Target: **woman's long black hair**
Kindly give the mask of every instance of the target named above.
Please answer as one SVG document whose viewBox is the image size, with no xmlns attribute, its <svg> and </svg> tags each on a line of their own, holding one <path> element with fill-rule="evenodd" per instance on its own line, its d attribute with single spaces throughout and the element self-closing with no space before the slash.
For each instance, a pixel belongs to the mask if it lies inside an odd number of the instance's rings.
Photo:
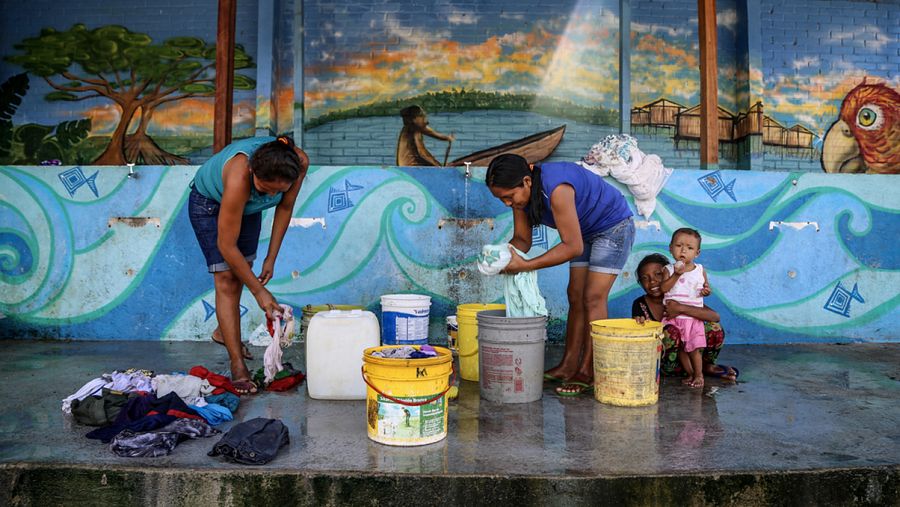
<svg viewBox="0 0 900 507">
<path fill-rule="evenodd" d="M 529 205 L 527 211 L 530 226 L 535 227 L 540 225 L 544 209 L 544 203 L 542 197 L 541 174 L 542 170 L 540 166 L 536 165 L 531 169 L 526 159 L 518 155 L 512 154 L 503 154 L 492 159 L 488 167 L 485 179 L 487 186 L 508 189 L 516 188 L 523 185 L 523 179 L 527 176 L 531 176 L 531 191 Z"/>
</svg>

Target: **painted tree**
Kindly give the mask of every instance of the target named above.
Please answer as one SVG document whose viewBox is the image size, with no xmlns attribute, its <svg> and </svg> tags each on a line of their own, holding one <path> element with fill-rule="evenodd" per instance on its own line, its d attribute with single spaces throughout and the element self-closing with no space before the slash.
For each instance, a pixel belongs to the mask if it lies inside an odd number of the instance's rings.
<svg viewBox="0 0 900 507">
<path fill-rule="evenodd" d="M 207 97 L 214 94 L 215 60 L 215 45 L 194 37 L 176 37 L 165 40 L 162 44 L 154 44 L 149 35 L 130 31 L 122 26 L 110 25 L 91 30 L 82 24 L 76 24 L 66 32 L 45 27 L 37 37 L 25 39 L 13 47 L 23 53 L 7 57 L 8 61 L 20 65 L 29 72 L 44 79 L 54 90 L 44 97 L 51 101 L 79 101 L 95 98 L 105 98 L 115 103 L 121 111 L 120 119 L 106 148 L 93 163 L 104 165 L 121 165 L 127 162 L 151 164 L 175 164 L 187 161 L 160 148 L 146 132 L 155 109 L 165 104 L 193 97 Z M 235 50 L 235 70 L 253 67 L 252 58 L 238 45 Z M 255 81 L 247 75 L 234 74 L 234 89 L 247 90 L 255 88 Z M 139 114 L 140 120 L 136 130 L 128 135 L 130 125 Z"/>
</svg>

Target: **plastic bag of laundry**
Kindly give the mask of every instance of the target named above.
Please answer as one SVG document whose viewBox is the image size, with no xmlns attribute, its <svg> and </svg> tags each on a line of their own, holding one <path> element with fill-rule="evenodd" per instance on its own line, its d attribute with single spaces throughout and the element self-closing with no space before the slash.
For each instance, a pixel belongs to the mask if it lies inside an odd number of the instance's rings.
<svg viewBox="0 0 900 507">
<path fill-rule="evenodd" d="M 289 443 L 289 431 L 280 420 L 263 418 L 255 418 L 233 426 L 214 446 L 208 454 L 210 456 L 222 456 L 228 460 L 247 465 L 262 465 L 275 458 L 280 448 Z"/>
</svg>

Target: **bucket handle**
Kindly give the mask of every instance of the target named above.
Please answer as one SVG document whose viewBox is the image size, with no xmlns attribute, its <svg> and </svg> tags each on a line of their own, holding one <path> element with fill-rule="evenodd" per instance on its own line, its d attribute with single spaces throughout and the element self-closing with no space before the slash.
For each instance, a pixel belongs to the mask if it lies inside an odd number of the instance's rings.
<svg viewBox="0 0 900 507">
<path fill-rule="evenodd" d="M 455 378 L 455 370 L 451 362 L 451 377 L 447 388 L 437 395 L 429 399 L 418 402 L 408 402 L 391 396 L 383 392 L 370 382 L 366 374 L 365 365 L 361 366 L 361 372 L 364 382 L 378 394 L 396 403 L 407 406 L 416 407 L 429 404 L 443 397 L 453 385 Z"/>
<path fill-rule="evenodd" d="M 458 357 L 469 357 L 473 356 L 477 354 L 479 349 L 478 343 L 476 339 L 473 351 L 469 353 L 465 354 L 462 353 L 462 351 L 458 351 Z M 459 344 L 459 340 L 457 338 L 457 344 Z M 457 345 L 457 348 L 459 348 L 459 345 Z"/>
</svg>

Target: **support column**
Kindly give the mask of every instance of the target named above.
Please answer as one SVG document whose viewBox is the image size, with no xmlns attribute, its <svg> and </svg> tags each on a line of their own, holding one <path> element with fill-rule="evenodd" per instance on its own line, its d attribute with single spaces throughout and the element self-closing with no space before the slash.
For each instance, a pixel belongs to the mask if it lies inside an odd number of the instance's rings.
<svg viewBox="0 0 900 507">
<path fill-rule="evenodd" d="M 293 23 L 293 56 L 294 94 L 293 127 L 293 134 L 295 142 L 302 147 L 303 139 L 303 126 L 305 114 L 304 81 L 304 49 L 305 39 L 303 15 L 303 0 L 294 0 Z"/>
<path fill-rule="evenodd" d="M 214 130 L 213 153 L 220 151 L 231 142 L 232 134 L 233 89 L 234 75 L 234 55 L 236 23 L 236 0 L 219 0 L 216 45 L 216 62 L 214 120 Z"/>
<path fill-rule="evenodd" d="M 273 136 L 277 130 L 277 111 L 274 92 L 275 87 L 274 38 L 276 32 L 275 21 L 275 0 L 263 0 L 258 3 L 258 13 L 256 73 L 256 115 L 255 136 Z"/>
<path fill-rule="evenodd" d="M 630 117 L 631 104 L 630 95 L 630 69 L 631 49 L 630 38 L 631 15 L 630 8 L 631 0 L 619 0 L 619 109 L 619 132 L 627 134 L 631 132 Z"/>
<path fill-rule="evenodd" d="M 701 146 L 700 157 L 702 169 L 712 169 L 718 165 L 718 129 L 717 76 L 717 34 L 715 0 L 698 0 L 699 34 L 700 40 L 701 118 L 700 141 Z"/>
</svg>

